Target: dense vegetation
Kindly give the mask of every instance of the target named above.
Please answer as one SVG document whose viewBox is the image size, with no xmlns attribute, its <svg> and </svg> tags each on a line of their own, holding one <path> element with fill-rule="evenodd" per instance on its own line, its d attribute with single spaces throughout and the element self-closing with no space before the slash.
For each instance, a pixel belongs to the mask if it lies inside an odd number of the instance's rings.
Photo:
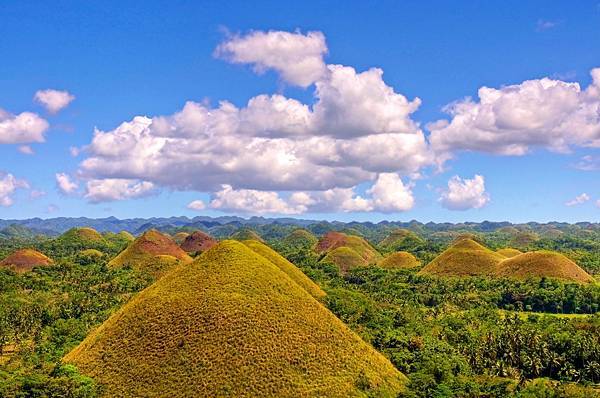
<svg viewBox="0 0 600 398">
<path fill-rule="evenodd" d="M 600 285 L 596 284 L 573 284 L 545 278 L 518 280 L 485 277 L 443 278 L 419 274 L 422 268 L 450 246 L 457 236 L 466 234 L 493 250 L 510 247 L 523 251 L 550 250 L 562 253 L 600 280 L 600 228 L 597 224 L 499 225 L 490 223 L 454 225 L 447 224 L 391 223 L 321 223 L 305 224 L 300 232 L 295 224 L 263 222 L 251 226 L 255 234 L 245 224 L 198 221 L 197 225 L 212 235 L 221 238 L 242 229 L 237 238 L 261 238 L 301 269 L 327 293 L 323 303 L 362 337 L 389 358 L 395 366 L 409 378 L 409 397 L 475 396 L 568 397 L 590 397 L 599 395 L 600 372 Z M 18 249 L 33 248 L 50 257 L 55 263 L 22 274 L 0 269 L 0 397 L 95 397 L 102 388 L 97 382 L 79 372 L 75 366 L 62 363 L 61 358 L 86 337 L 91 330 L 105 320 L 155 278 L 130 266 L 110 268 L 107 263 L 124 249 L 132 238 L 126 234 L 104 233 L 100 239 L 87 231 L 54 237 L 43 232 L 12 225 L 0 230 L 0 260 Z M 362 235 L 377 253 L 378 258 L 399 250 L 410 252 L 422 264 L 413 268 L 384 268 L 366 264 L 340 272 L 340 268 L 324 259 L 328 253 L 315 254 L 316 237 L 331 230 L 343 231 L 348 236 Z M 161 230 L 174 234 L 179 231 L 192 232 L 197 226 L 169 224 Z M 150 228 L 157 225 L 145 224 L 138 228 Z"/>
</svg>

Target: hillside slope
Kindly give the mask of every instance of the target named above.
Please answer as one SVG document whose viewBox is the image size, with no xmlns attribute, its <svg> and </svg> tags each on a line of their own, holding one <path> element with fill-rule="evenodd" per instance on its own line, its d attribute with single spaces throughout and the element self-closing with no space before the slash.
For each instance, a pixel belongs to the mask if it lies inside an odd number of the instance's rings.
<svg viewBox="0 0 600 398">
<path fill-rule="evenodd" d="M 393 367 L 389 361 L 364 341 L 275 265 L 240 242 L 224 241 L 202 255 L 191 264 L 177 267 L 139 294 L 88 336 L 84 341 L 64 358 L 103 385 L 104 397 L 214 397 L 221 396 L 244 397 L 274 396 L 279 397 L 395 397 L 404 389 L 405 377 Z"/>
<path fill-rule="evenodd" d="M 44 266 L 52 264 L 52 260 L 43 254 L 33 249 L 22 249 L 14 252 L 1 261 L 0 262 L 0 268 L 8 268 L 18 273 L 27 272 L 38 266 Z"/>
<path fill-rule="evenodd" d="M 510 278 L 523 279 L 534 277 L 543 277 L 552 278 L 581 283 L 587 283 L 595 281 L 592 277 L 575 263 L 563 255 L 559 253 L 548 251 L 535 251 L 521 254 L 507 259 L 501 262 L 498 267 L 497 275 Z"/>
</svg>

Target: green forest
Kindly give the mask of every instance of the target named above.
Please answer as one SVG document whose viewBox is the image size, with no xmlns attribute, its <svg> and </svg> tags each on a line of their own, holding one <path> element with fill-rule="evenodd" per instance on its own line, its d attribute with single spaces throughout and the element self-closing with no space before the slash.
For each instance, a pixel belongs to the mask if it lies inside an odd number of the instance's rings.
<svg viewBox="0 0 600 398">
<path fill-rule="evenodd" d="M 523 278 L 491 277 L 485 275 L 447 277 L 425 274 L 420 270 L 441 254 L 458 238 L 467 238 L 494 250 L 510 247 L 525 252 L 550 250 L 564 255 L 593 277 L 600 275 L 600 229 L 567 227 L 548 233 L 548 227 L 520 230 L 506 228 L 490 231 L 462 228 L 450 231 L 422 228 L 400 229 L 391 225 L 359 225 L 336 228 L 346 236 L 359 237 L 372 258 L 381 258 L 403 250 L 418 259 L 417 267 L 382 267 L 374 260 L 347 268 L 326 259 L 328 253 L 317 250 L 326 231 L 318 223 L 301 230 L 291 225 L 267 224 L 253 228 L 252 232 L 296 266 L 324 290 L 323 304 L 363 339 L 388 358 L 394 366 L 408 378 L 407 390 L 400 395 L 407 397 L 589 397 L 600 395 L 600 286 L 597 282 L 581 283 L 544 276 Z M 153 283 L 158 276 L 130 264 L 117 267 L 109 266 L 109 261 L 131 244 L 128 234 L 105 233 L 99 236 L 72 230 L 57 237 L 6 235 L 0 239 L 0 260 L 19 249 L 31 248 L 53 259 L 53 263 L 21 273 L 9 268 L 0 269 L 0 397 L 94 397 L 102 395 L 102 386 L 61 359 L 98 326 L 139 292 Z M 248 239 L 247 227 L 228 229 L 219 226 L 204 231 L 219 239 L 227 238 L 226 231 Z M 192 228 L 164 228 L 163 233 L 191 232 Z M 201 251 L 190 254 L 200 257 Z"/>
</svg>

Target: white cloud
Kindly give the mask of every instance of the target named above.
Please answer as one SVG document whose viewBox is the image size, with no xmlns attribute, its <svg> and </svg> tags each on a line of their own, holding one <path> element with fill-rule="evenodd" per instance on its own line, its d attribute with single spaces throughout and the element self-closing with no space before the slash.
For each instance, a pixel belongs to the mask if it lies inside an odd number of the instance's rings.
<svg viewBox="0 0 600 398">
<path fill-rule="evenodd" d="M 280 197 L 277 192 L 243 189 L 235 190 L 229 185 L 223 185 L 221 190 L 214 193 L 210 205 L 211 208 L 225 211 L 233 211 L 258 214 L 297 214 L 306 211 L 306 207 L 302 205 L 293 206 Z"/>
<path fill-rule="evenodd" d="M 325 65 L 322 57 L 328 52 L 324 36 L 321 32 L 310 32 L 303 34 L 299 32 L 293 33 L 281 31 L 271 31 L 267 32 L 255 31 L 243 36 L 234 36 L 219 45 L 214 54 L 233 63 L 253 64 L 256 73 L 262 73 L 268 69 L 272 69 L 280 73 L 283 79 L 288 82 L 299 86 L 306 87 L 320 79 L 325 72 Z"/>
<path fill-rule="evenodd" d="M 32 146 L 27 145 L 23 145 L 18 147 L 19 152 L 26 155 L 34 155 L 35 153 L 31 147 Z"/>
<path fill-rule="evenodd" d="M 591 199 L 589 195 L 586 193 L 582 193 L 571 200 L 566 202 L 565 205 L 570 207 L 585 203 Z"/>
<path fill-rule="evenodd" d="M 96 203 L 136 198 L 147 196 L 153 194 L 155 186 L 151 182 L 126 179 L 104 179 L 100 180 L 91 180 L 86 183 L 86 192 L 84 196 L 86 198 L 92 203 Z"/>
<path fill-rule="evenodd" d="M 600 200 L 597 200 L 596 203 L 596 207 L 600 208 Z"/>
<path fill-rule="evenodd" d="M 187 208 L 192 210 L 199 211 L 204 210 L 206 207 L 205 203 L 201 200 L 194 200 L 187 205 Z"/>
<path fill-rule="evenodd" d="M 448 182 L 448 188 L 441 193 L 440 201 L 443 207 L 452 210 L 460 210 L 477 209 L 483 207 L 489 202 L 490 198 L 485 189 L 485 181 L 483 176 L 479 175 L 475 175 L 473 179 L 463 179 L 458 176 L 452 177 Z"/>
<path fill-rule="evenodd" d="M 411 210 L 414 205 L 414 199 L 411 188 L 405 185 L 398 174 L 390 173 L 381 173 L 377 180 L 367 192 L 371 195 L 374 209 L 381 212 L 394 212 Z"/>
<path fill-rule="evenodd" d="M 499 89 L 483 87 L 478 91 L 479 101 L 474 101 L 469 98 L 448 105 L 445 110 L 452 116 L 451 121 L 443 120 L 430 124 L 430 142 L 438 154 L 440 162 L 451 157 L 453 152 L 459 150 L 479 151 L 507 155 L 524 155 L 536 146 L 559 152 L 568 152 L 573 146 L 600 147 L 600 67 L 591 71 L 593 82 L 583 91 L 578 83 L 569 83 L 547 78 L 526 81 L 520 84 L 503 87 Z"/>
<path fill-rule="evenodd" d="M 15 178 L 11 173 L 0 172 L 0 206 L 6 207 L 11 206 L 14 202 L 13 196 L 17 189 L 24 188 L 29 188 L 29 185 L 27 181 Z"/>
<path fill-rule="evenodd" d="M 540 19 L 537 22 L 536 26 L 536 30 L 537 32 L 541 32 L 552 29 L 558 26 L 559 22 L 555 21 Z"/>
<path fill-rule="evenodd" d="M 79 148 L 71 146 L 69 149 L 69 152 L 72 157 L 78 157 L 81 151 Z"/>
<path fill-rule="evenodd" d="M 66 91 L 55 90 L 53 89 L 48 89 L 46 90 L 40 90 L 35 93 L 34 100 L 39 103 L 46 108 L 47 111 L 53 114 L 57 113 L 61 110 L 68 106 L 76 97 Z"/>
<path fill-rule="evenodd" d="M 43 142 L 45 133 L 49 126 L 48 122 L 35 113 L 27 112 L 23 112 L 17 115 L 14 115 L 0 109 L 0 144 L 21 144 L 35 142 Z"/>
<path fill-rule="evenodd" d="M 73 181 L 70 176 L 65 173 L 56 173 L 55 176 L 57 186 L 60 192 L 64 194 L 72 194 L 76 192 L 79 187 L 77 183 Z"/>
</svg>

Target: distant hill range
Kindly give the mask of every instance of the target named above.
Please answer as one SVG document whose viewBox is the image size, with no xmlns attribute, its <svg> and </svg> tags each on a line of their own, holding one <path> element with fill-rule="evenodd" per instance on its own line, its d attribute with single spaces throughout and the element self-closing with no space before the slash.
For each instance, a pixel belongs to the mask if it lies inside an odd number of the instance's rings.
<svg viewBox="0 0 600 398">
<path fill-rule="evenodd" d="M 316 235 L 322 235 L 330 230 L 343 231 L 353 231 L 373 240 L 382 239 L 392 231 L 400 228 L 423 234 L 440 232 L 467 231 L 486 233 L 493 232 L 515 235 L 514 239 L 518 240 L 523 235 L 555 238 L 560 235 L 560 231 L 600 231 L 600 223 L 584 222 L 573 224 L 559 222 L 514 224 L 507 222 L 494 222 L 486 221 L 478 223 L 473 222 L 457 223 L 422 223 L 414 220 L 406 222 L 384 221 L 378 223 L 366 222 L 351 222 L 325 221 L 290 218 L 278 218 L 225 216 L 217 217 L 200 216 L 192 218 L 183 216 L 179 217 L 170 217 L 118 219 L 114 217 L 100 218 L 95 219 L 83 217 L 74 218 L 62 217 L 45 219 L 37 218 L 18 220 L 12 219 L 0 220 L 0 238 L 31 238 L 37 235 L 56 236 L 76 227 L 89 227 L 101 232 L 113 232 L 128 231 L 136 236 L 148 230 L 153 229 L 170 233 L 185 230 L 192 232 L 196 230 L 203 230 L 218 238 L 227 237 L 239 229 L 246 227 L 257 231 L 262 238 L 282 237 L 301 227 Z"/>
</svg>

